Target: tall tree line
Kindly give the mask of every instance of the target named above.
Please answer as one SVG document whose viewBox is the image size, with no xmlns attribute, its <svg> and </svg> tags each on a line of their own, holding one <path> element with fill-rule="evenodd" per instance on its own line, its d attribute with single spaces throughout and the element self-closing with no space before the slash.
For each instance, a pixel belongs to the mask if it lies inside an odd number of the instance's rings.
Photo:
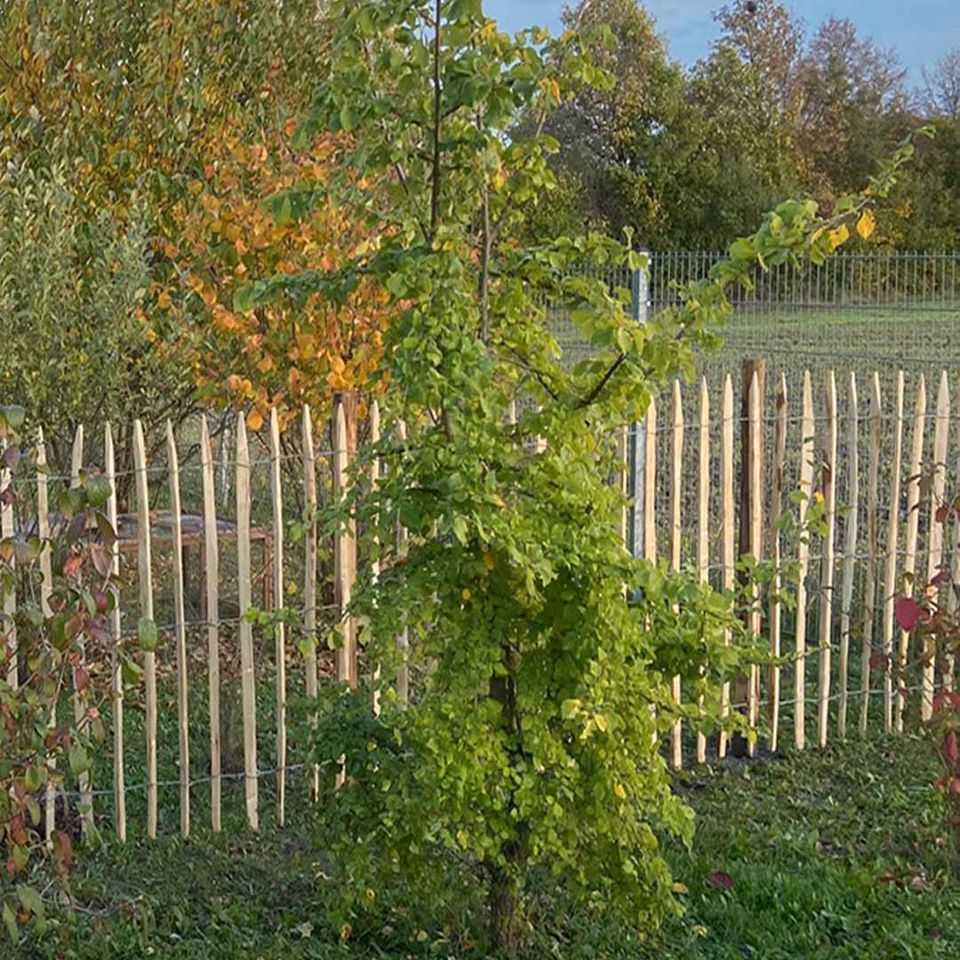
<svg viewBox="0 0 960 960">
<path fill-rule="evenodd" d="M 715 12 L 718 34 L 709 55 L 688 69 L 672 61 L 654 20 L 639 0 L 584 0 L 564 12 L 565 24 L 597 32 L 593 55 L 613 78 L 607 90 L 586 89 L 568 102 L 547 125 L 558 146 L 553 162 L 561 184 L 548 219 L 535 222 L 535 230 L 567 228 L 572 220 L 619 234 L 628 226 L 642 242 L 658 248 L 720 247 L 747 231 L 776 199 L 802 193 L 825 203 L 865 182 L 875 166 L 911 128 L 931 122 L 938 135 L 920 146 L 917 161 L 905 175 L 872 242 L 903 249 L 936 250 L 960 247 L 960 46 L 924 72 L 923 89 L 911 90 L 896 54 L 862 35 L 848 19 L 831 18 L 810 29 L 776 0 L 736 0 Z"/>
</svg>

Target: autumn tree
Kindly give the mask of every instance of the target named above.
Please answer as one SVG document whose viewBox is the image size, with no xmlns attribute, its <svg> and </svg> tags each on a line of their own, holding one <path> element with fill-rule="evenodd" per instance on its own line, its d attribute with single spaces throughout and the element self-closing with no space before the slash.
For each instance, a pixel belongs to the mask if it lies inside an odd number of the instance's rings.
<svg viewBox="0 0 960 960">
<path fill-rule="evenodd" d="M 134 413 L 144 419 L 148 438 L 163 438 L 157 427 L 168 415 L 177 418 L 196 408 L 195 382 L 176 315 L 157 301 L 169 287 L 171 260 L 163 253 L 179 226 L 170 216 L 203 178 L 204 159 L 225 137 L 253 144 L 271 142 L 291 116 L 301 116 L 328 64 L 329 29 L 322 4 L 312 0 L 242 0 L 145 0 L 133 4 L 116 0 L 54 0 L 40 4 L 25 0 L 5 0 L 0 6 L 0 152 L 5 164 L 5 222 L 0 241 L 0 291 L 13 323 L 0 340 L 0 390 L 6 400 L 25 403 L 31 424 L 44 420 L 49 433 L 70 434 L 76 424 L 109 418 L 120 427 L 118 450 L 122 458 L 130 448 L 122 433 Z M 101 392 L 82 389 L 81 383 L 93 367 L 109 381 Z M 64 443 L 50 452 L 62 468 Z M 30 372 L 32 363 L 51 374 L 43 379 Z"/>
<path fill-rule="evenodd" d="M 292 119 L 282 131 L 251 143 L 233 123 L 206 154 L 202 175 L 190 184 L 186 196 L 174 205 L 171 217 L 177 228 L 161 248 L 172 264 L 172 283 L 157 296 L 157 306 L 177 317 L 176 324 L 188 341 L 197 384 L 205 401 L 247 410 L 250 429 L 259 430 L 271 407 L 278 409 L 282 428 L 298 416 L 302 403 L 309 403 L 318 416 L 329 410 L 333 395 L 364 383 L 380 361 L 385 294 L 370 279 L 359 278 L 344 302 L 336 307 L 314 295 L 291 296 L 265 304 L 246 303 L 243 292 L 252 277 L 296 275 L 312 270 L 333 271 L 378 244 L 375 226 L 353 221 L 326 185 L 346 146 L 345 138 L 328 135 L 312 137 L 296 149 L 290 143 L 295 130 Z M 351 189 L 365 189 L 365 184 L 353 183 Z"/>
</svg>

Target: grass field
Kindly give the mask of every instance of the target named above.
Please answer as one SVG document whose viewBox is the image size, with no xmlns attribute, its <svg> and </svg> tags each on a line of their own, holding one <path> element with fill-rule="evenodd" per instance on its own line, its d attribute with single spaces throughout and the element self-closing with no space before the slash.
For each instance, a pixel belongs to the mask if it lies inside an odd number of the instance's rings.
<svg viewBox="0 0 960 960">
<path fill-rule="evenodd" d="M 677 779 L 676 786 L 698 813 L 698 832 L 692 851 L 677 846 L 669 851 L 683 913 L 654 938 L 639 941 L 629 932 L 553 903 L 533 917 L 529 931 L 530 957 L 683 960 L 822 958 L 953 958 L 960 943 L 960 884 L 951 878 L 940 799 L 929 787 L 936 761 L 925 743 L 908 738 L 755 761 L 732 761 L 722 769 L 693 771 Z M 22 945 L 16 956 L 24 958 L 102 958 L 147 956 L 215 960 L 242 958 L 477 958 L 491 956 L 477 936 L 477 901 L 467 892 L 459 923 L 431 917 L 416 903 L 384 901 L 366 922 L 355 920 L 348 939 L 327 924 L 323 845 L 300 806 L 298 820 L 281 833 L 264 824 L 262 838 L 245 833 L 232 821 L 226 833 L 211 839 L 200 825 L 195 838 L 111 843 L 80 869 L 71 884 L 78 910 L 58 917 L 45 937 Z"/>
</svg>

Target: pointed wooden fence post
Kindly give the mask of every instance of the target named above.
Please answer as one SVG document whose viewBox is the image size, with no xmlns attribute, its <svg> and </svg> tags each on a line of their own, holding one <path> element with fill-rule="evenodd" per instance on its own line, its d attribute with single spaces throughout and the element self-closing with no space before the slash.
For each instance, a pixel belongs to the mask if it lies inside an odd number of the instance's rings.
<svg viewBox="0 0 960 960">
<path fill-rule="evenodd" d="M 928 558 L 925 592 L 932 599 L 936 598 L 939 589 L 932 583 L 940 572 L 943 559 L 944 524 L 937 520 L 937 512 L 943 502 L 945 493 L 947 449 L 949 436 L 950 399 L 948 375 L 943 371 L 940 380 L 937 397 L 933 455 L 933 475 L 931 484 L 928 515 L 929 519 Z M 935 682 L 936 656 L 936 644 L 932 637 L 925 637 L 923 653 L 921 713 L 922 721 L 928 721 L 932 717 Z"/>
<path fill-rule="evenodd" d="M 154 621 L 149 492 L 144 435 L 141 420 L 135 420 L 133 430 L 133 451 L 136 485 L 138 553 L 138 578 L 141 624 L 149 625 L 146 631 L 141 627 L 141 640 L 145 633 L 156 640 L 156 626 Z M 150 839 L 156 838 L 158 818 L 157 729 L 156 650 L 151 646 L 143 651 L 146 717 L 145 722 L 147 785 L 147 834 Z"/>
<path fill-rule="evenodd" d="M 746 453 L 745 471 L 749 478 L 748 496 L 749 510 L 747 526 L 748 534 L 748 550 L 758 562 L 762 559 L 763 503 L 763 431 L 762 410 L 764 369 L 760 366 L 754 369 L 749 383 L 747 404 L 749 443 Z M 755 733 L 759 725 L 760 665 L 754 662 L 750 667 L 747 694 L 747 712 L 749 729 Z M 758 588 L 751 592 L 750 632 L 756 642 L 760 639 L 762 624 L 761 600 Z M 748 755 L 753 756 L 755 748 L 755 740 L 751 737 L 747 743 Z"/>
<path fill-rule="evenodd" d="M 799 490 L 798 522 L 800 533 L 800 541 L 798 547 L 798 578 L 796 604 L 795 645 L 795 688 L 794 692 L 795 744 L 797 751 L 805 748 L 806 666 L 807 578 L 809 566 L 810 544 L 806 525 L 813 491 L 815 426 L 811 383 L 809 371 L 804 371 L 802 394 L 801 451 Z"/>
<path fill-rule="evenodd" d="M 787 422 L 787 384 L 785 374 L 780 374 L 775 404 L 775 423 L 774 458 L 771 494 L 770 539 L 770 556 L 773 567 L 773 576 L 769 606 L 770 649 L 771 663 L 769 673 L 769 699 L 770 751 L 777 751 L 779 743 L 779 718 L 781 683 L 781 650 L 782 606 L 779 596 L 782 584 L 781 569 L 781 539 L 779 521 L 782 508 L 786 454 Z"/>
<path fill-rule="evenodd" d="M 220 685 L 219 640 L 219 542 L 216 509 L 216 489 L 212 445 L 206 415 L 201 418 L 201 476 L 202 474 L 205 598 L 207 645 L 208 709 L 211 791 L 211 828 L 215 833 L 221 830 L 222 781 L 221 776 Z M 220 451 L 227 458 L 227 446 L 223 445 Z"/>
<path fill-rule="evenodd" d="M 735 584 L 735 510 L 734 487 L 734 406 L 732 380 L 728 374 L 724 382 L 722 399 L 721 476 L 722 546 L 722 585 L 725 592 L 733 592 Z M 730 681 L 724 679 L 721 690 L 721 714 L 724 719 L 730 714 Z M 725 731 L 721 730 L 718 745 L 718 754 L 721 759 L 726 756 L 729 737 Z M 728 629 L 726 639 L 728 645 L 731 639 Z"/>
<path fill-rule="evenodd" d="M 124 694 L 121 652 L 121 616 L 119 588 L 112 585 L 115 598 L 115 604 L 110 616 L 110 627 L 112 640 L 111 665 L 112 720 L 114 748 L 113 779 L 115 830 L 117 839 L 122 842 L 127 839 L 124 740 Z M 110 424 L 106 423 L 104 430 L 104 453 L 105 475 L 110 491 L 106 505 L 106 516 L 113 533 L 113 540 L 109 547 L 111 556 L 110 573 L 115 579 L 120 573 L 118 517 L 118 505 L 116 487 L 115 448 Z"/>
<path fill-rule="evenodd" d="M 80 772 L 77 779 L 79 790 L 79 805 L 84 835 L 89 838 L 94 828 L 94 816 L 91 771 Z M 77 427 L 71 453 L 71 487 L 78 487 L 82 481 L 84 446 L 84 429 L 82 424 Z M 78 727 L 85 723 L 88 707 L 88 694 L 77 691 L 74 695 L 74 719 Z M 85 664 L 86 656 L 84 645 L 81 644 L 79 652 L 81 666 Z"/>
<path fill-rule="evenodd" d="M 15 618 L 17 607 L 16 586 L 3 589 L 2 608 L 4 618 L 0 625 L 0 636 L 6 635 L 9 641 L 10 659 L 8 663 L 6 681 L 14 691 L 19 688 L 19 656 Z M 10 498 L 0 501 L 0 539 L 12 540 L 15 533 L 14 500 Z M 13 480 L 12 470 L 4 465 L 0 470 L 0 493 L 5 492 Z M 9 559 L 10 568 L 16 570 L 16 556 L 14 551 Z M 8 445 L 5 440 L 0 446 L 0 457 L 4 454 Z"/>
<path fill-rule="evenodd" d="M 302 441 L 305 503 L 307 519 L 304 565 L 304 629 L 308 645 L 305 661 L 305 689 L 308 699 L 315 701 L 318 693 L 317 646 L 317 584 L 318 562 L 317 522 L 316 513 L 318 504 L 314 431 L 310 407 L 305 405 L 302 414 Z M 319 765 L 313 764 L 310 792 L 313 802 L 317 802 L 319 795 Z M 311 715 L 311 726 L 315 727 L 317 720 L 316 713 Z"/>
<path fill-rule="evenodd" d="M 819 626 L 818 741 L 821 748 L 827 744 L 831 678 L 831 659 L 832 653 L 835 559 L 836 501 L 836 478 L 838 435 L 837 398 L 835 373 L 831 370 L 828 376 L 826 395 L 826 421 L 827 441 L 825 461 L 822 470 L 822 490 L 825 508 L 825 533 L 823 538 L 820 589 Z"/>
<path fill-rule="evenodd" d="M 855 373 L 851 372 L 849 382 L 849 400 L 847 434 L 847 493 L 842 584 L 841 591 L 839 686 L 838 719 L 838 736 L 840 740 L 845 740 L 847 723 L 849 658 L 854 578 L 858 538 L 859 502 L 859 435 L 857 381 Z"/>
<path fill-rule="evenodd" d="M 894 445 L 891 466 L 891 488 L 886 548 L 883 605 L 883 650 L 885 667 L 884 676 L 884 733 L 890 733 L 894 725 L 894 711 L 893 680 L 895 671 L 894 648 L 894 617 L 897 588 L 896 574 L 900 508 L 904 410 L 904 375 L 902 369 L 897 376 L 894 405 Z"/>
<path fill-rule="evenodd" d="M 369 444 L 375 448 L 380 439 L 380 415 L 378 402 L 374 399 L 370 404 L 369 415 Z M 379 554 L 380 548 L 378 537 L 375 533 L 372 539 L 371 582 L 374 586 L 378 583 L 381 570 Z M 373 710 L 375 716 L 379 716 L 381 711 L 381 691 L 380 687 L 382 670 L 381 664 L 377 662 L 374 672 Z M 371 493 L 375 496 L 380 479 L 380 461 L 378 456 L 372 456 L 370 468 Z"/>
<path fill-rule="evenodd" d="M 652 563 L 657 561 L 657 533 L 656 520 L 657 514 L 656 489 L 657 418 L 656 403 L 652 398 L 646 414 L 644 434 L 645 445 L 644 474 L 645 495 L 644 500 L 644 558 Z"/>
<path fill-rule="evenodd" d="M 907 505 L 903 575 L 903 596 L 913 597 L 917 555 L 921 491 L 921 472 L 925 435 L 927 400 L 924 374 L 921 374 L 918 381 L 910 457 L 907 476 Z M 895 728 L 898 733 L 903 733 L 907 699 L 907 673 L 910 633 L 901 629 L 897 662 L 897 697 L 895 703 Z"/>
<path fill-rule="evenodd" d="M 239 625 L 244 752 L 244 774 L 245 802 L 248 824 L 255 831 L 259 829 L 257 746 L 256 739 L 257 717 L 256 688 L 252 623 L 246 618 L 252 604 L 250 540 L 251 484 L 249 449 L 244 415 L 239 413 L 236 422 L 236 511 L 238 558 L 238 581 Z"/>
<path fill-rule="evenodd" d="M 334 590 L 336 599 L 338 619 L 342 626 L 343 641 L 337 650 L 337 679 L 355 688 L 357 682 L 356 641 L 356 627 L 353 617 L 349 612 L 356 572 L 356 548 L 355 525 L 351 519 L 344 524 L 338 524 L 335 540 L 335 577 Z M 333 446 L 333 471 L 334 495 L 338 504 L 343 503 L 349 492 L 349 461 L 348 428 L 343 402 L 337 402 L 334 413 Z"/>
<path fill-rule="evenodd" d="M 875 371 L 873 379 L 869 423 L 869 452 L 867 506 L 867 562 L 864 595 L 863 638 L 861 652 L 861 691 L 859 729 L 860 736 L 865 738 L 868 725 L 876 600 L 879 542 L 878 510 L 879 506 L 879 467 L 882 429 L 882 403 L 879 374 Z"/>
<path fill-rule="evenodd" d="M 51 545 L 50 541 L 49 498 L 46 450 L 42 427 L 38 432 L 36 456 L 37 480 L 37 514 L 38 534 L 41 544 L 41 550 L 39 560 L 41 572 L 41 605 L 44 616 L 48 617 L 53 613 L 50 604 L 53 588 Z M 56 789 L 52 781 L 56 769 L 56 760 L 52 756 L 47 763 L 48 783 L 45 794 L 44 838 L 48 848 L 52 848 L 53 836 L 55 829 Z M 50 712 L 50 729 L 56 728 L 56 706 L 52 704 Z"/>
<path fill-rule="evenodd" d="M 670 545 L 670 569 L 675 572 L 679 572 L 681 566 L 682 528 L 683 459 L 684 425 L 681 388 L 679 382 L 675 379 L 672 390 L 671 435 Z M 682 765 L 682 723 L 679 718 L 674 721 L 671 742 L 671 761 L 674 769 L 680 769 Z M 682 697 L 681 678 L 678 674 L 672 678 L 672 701 L 679 711 Z"/>
<path fill-rule="evenodd" d="M 406 706 L 409 702 L 410 685 L 409 674 L 409 634 L 408 629 L 405 625 L 397 639 L 401 661 L 397 671 L 396 682 L 397 693 L 400 704 Z M 406 529 L 398 523 L 397 530 L 397 555 L 401 562 L 406 555 L 408 538 Z M 407 438 L 406 424 L 401 420 L 396 423 L 397 442 L 403 447 Z M 511 403 L 511 423 L 516 423 L 516 412 L 515 403 Z"/>
<path fill-rule="evenodd" d="M 180 810 L 180 830 L 183 837 L 189 836 L 190 828 L 189 693 L 185 615 L 182 522 L 179 461 L 172 423 L 168 419 L 166 427 L 172 530 L 172 553 L 175 645 L 176 649 Z"/>
<path fill-rule="evenodd" d="M 273 555 L 274 612 L 278 617 L 274 627 L 276 674 L 276 746 L 278 827 L 285 826 L 286 785 L 287 781 L 287 747 L 286 636 L 285 625 L 282 619 L 284 603 L 284 540 L 280 434 L 278 413 L 275 407 L 271 409 L 269 425 L 271 478 Z"/>
<path fill-rule="evenodd" d="M 697 561 L 698 579 L 703 585 L 709 581 L 710 540 L 709 521 L 710 475 L 710 410 L 709 393 L 705 376 L 701 381 L 698 432 L 699 443 L 698 448 L 699 485 L 698 494 Z M 700 765 L 706 762 L 706 737 L 701 729 L 697 731 L 697 761 Z M 699 699 L 700 712 L 703 713 L 703 695 Z"/>
</svg>

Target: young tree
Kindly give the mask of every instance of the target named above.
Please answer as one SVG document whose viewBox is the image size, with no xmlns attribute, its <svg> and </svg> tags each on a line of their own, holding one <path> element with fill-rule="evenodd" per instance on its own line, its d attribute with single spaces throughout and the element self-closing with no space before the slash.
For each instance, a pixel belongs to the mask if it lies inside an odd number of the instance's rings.
<svg viewBox="0 0 960 960">
<path fill-rule="evenodd" d="M 379 572 L 361 576 L 351 609 L 363 622 L 370 683 L 327 704 L 330 715 L 316 735 L 321 761 L 343 771 L 320 810 L 339 884 L 356 915 L 376 901 L 380 887 L 405 880 L 423 911 L 480 881 L 486 891 L 492 942 L 509 953 L 517 950 L 523 906 L 536 886 L 546 896 L 559 887 L 590 908 L 605 909 L 635 928 L 653 926 L 673 907 L 669 873 L 657 846 L 662 833 L 690 836 L 691 814 L 673 793 L 653 733 L 674 720 L 669 678 L 681 673 L 714 717 L 718 711 L 717 672 L 731 661 L 721 639 L 731 620 L 729 602 L 694 582 L 630 559 L 616 530 L 625 499 L 609 483 L 616 432 L 641 416 L 658 384 L 691 368 L 693 348 L 730 309 L 724 291 L 762 265 L 808 254 L 820 260 L 849 236 L 848 219 L 869 233 L 873 198 L 887 189 L 896 164 L 822 221 L 812 201 L 785 202 L 706 279 L 686 289 L 683 304 L 644 326 L 630 320 L 624 294 L 578 268 L 640 267 L 630 249 L 601 235 L 567 236 L 520 245 L 514 239 L 521 204 L 549 197 L 554 181 L 544 155 L 554 142 L 543 135 L 516 143 L 503 134 L 524 114 L 545 118 L 573 83 L 603 82 L 573 31 L 556 40 L 538 32 L 511 38 L 499 32 L 476 0 L 341 0 L 335 4 L 334 72 L 303 135 L 322 129 L 351 136 L 333 188 L 350 200 L 355 219 L 383 223 L 381 245 L 330 271 L 260 279 L 242 294 L 248 304 L 315 295 L 341 305 L 360 277 L 372 277 L 390 294 L 392 315 L 376 380 L 383 385 L 384 440 L 368 455 L 381 460 L 380 482 L 371 487 L 368 460 L 360 462 L 336 522 L 354 518 Z M 567 308 L 595 351 L 577 365 L 565 361 L 542 306 L 547 299 Z M 416 677 L 413 702 L 405 710 L 388 686 L 401 666 Z M 405 548 L 395 547 L 397 522 L 409 532 Z M 358 177 L 381 189 L 354 190 Z"/>
</svg>

